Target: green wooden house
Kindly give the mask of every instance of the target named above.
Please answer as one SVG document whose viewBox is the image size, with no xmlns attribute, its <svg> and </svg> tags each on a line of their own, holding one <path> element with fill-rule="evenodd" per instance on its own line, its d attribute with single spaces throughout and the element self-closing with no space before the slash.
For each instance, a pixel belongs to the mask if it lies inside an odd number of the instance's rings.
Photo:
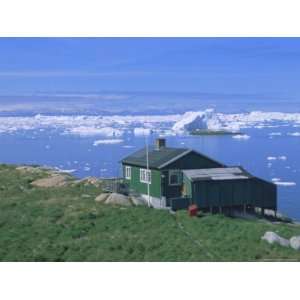
<svg viewBox="0 0 300 300">
<path fill-rule="evenodd" d="M 191 149 L 167 147 L 165 139 L 157 139 L 156 144 L 148 148 L 148 160 L 146 147 L 124 158 L 122 162 L 124 180 L 128 185 L 131 192 L 138 193 L 150 202 L 153 207 L 170 207 L 174 209 L 186 208 L 192 203 L 196 203 L 200 208 L 213 210 L 231 207 L 245 207 L 249 208 L 258 207 L 267 208 L 276 210 L 276 187 L 274 184 L 255 177 L 250 174 L 240 167 L 229 167 L 209 157 Z"/>
</svg>

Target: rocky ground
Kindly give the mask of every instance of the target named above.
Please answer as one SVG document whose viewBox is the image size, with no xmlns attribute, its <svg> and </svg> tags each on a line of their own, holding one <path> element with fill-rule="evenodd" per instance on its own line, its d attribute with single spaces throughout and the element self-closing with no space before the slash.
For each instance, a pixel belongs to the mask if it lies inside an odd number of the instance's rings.
<svg viewBox="0 0 300 300">
<path fill-rule="evenodd" d="M 76 178 L 67 173 L 61 172 L 54 169 L 50 168 L 35 166 L 20 166 L 15 169 L 22 173 L 42 174 L 43 178 L 37 179 L 29 183 L 33 186 L 41 188 L 51 188 L 68 186 L 85 185 L 92 185 L 96 187 L 101 188 L 103 183 L 106 181 L 102 177 L 101 179 L 94 177 L 88 177 L 80 179 L 76 179 Z M 95 199 L 96 202 L 100 202 L 105 204 L 125 206 L 145 205 L 143 198 L 136 196 L 128 196 L 116 193 L 100 193 Z"/>
</svg>

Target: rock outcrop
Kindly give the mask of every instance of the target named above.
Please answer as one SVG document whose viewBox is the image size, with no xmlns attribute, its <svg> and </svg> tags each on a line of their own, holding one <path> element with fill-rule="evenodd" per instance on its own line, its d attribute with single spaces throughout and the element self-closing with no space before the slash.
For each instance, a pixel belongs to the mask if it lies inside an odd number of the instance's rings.
<svg viewBox="0 0 300 300">
<path fill-rule="evenodd" d="M 277 234 L 275 232 L 267 231 L 261 239 L 266 241 L 270 244 L 278 244 L 285 247 L 289 247 L 290 245 L 290 244 L 289 240 L 285 239 L 281 237 Z"/>
<path fill-rule="evenodd" d="M 35 180 L 36 181 L 31 182 L 31 185 L 37 187 L 43 187 L 47 188 L 52 187 L 59 187 L 64 186 L 68 184 L 68 176 L 67 176 L 60 174 L 54 174 L 49 177 Z"/>
<path fill-rule="evenodd" d="M 127 206 L 133 206 L 133 204 L 130 198 L 129 197 L 122 194 L 116 193 L 103 193 L 101 194 L 95 198 L 95 201 L 98 202 L 106 204 L 114 205 Z"/>
<path fill-rule="evenodd" d="M 89 185 L 93 185 L 97 187 L 101 187 L 101 186 L 103 182 L 103 180 L 96 177 L 87 177 L 82 179 L 76 180 L 72 183 L 75 185 L 78 184 Z"/>
</svg>

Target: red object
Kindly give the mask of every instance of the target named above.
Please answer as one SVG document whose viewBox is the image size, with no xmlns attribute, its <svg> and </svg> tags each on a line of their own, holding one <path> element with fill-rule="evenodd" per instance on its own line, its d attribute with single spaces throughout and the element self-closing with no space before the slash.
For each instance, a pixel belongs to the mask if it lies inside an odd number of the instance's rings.
<svg viewBox="0 0 300 300">
<path fill-rule="evenodd" d="M 188 212 L 189 216 L 197 216 L 198 212 L 198 208 L 197 205 L 193 204 L 194 205 L 190 205 L 188 208 Z"/>
</svg>

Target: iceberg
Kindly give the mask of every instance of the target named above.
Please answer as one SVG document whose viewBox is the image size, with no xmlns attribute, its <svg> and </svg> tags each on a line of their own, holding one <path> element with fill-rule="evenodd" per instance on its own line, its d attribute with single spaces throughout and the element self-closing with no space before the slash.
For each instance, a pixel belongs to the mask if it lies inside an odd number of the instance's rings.
<svg viewBox="0 0 300 300">
<path fill-rule="evenodd" d="M 182 118 L 173 125 L 172 130 L 178 134 L 186 132 L 190 132 L 200 130 L 210 130 L 214 131 L 229 130 L 239 130 L 239 126 L 236 124 L 226 124 L 220 120 L 219 115 L 215 113 L 214 109 L 207 109 L 204 111 L 190 111 L 183 114 Z"/>
</svg>

